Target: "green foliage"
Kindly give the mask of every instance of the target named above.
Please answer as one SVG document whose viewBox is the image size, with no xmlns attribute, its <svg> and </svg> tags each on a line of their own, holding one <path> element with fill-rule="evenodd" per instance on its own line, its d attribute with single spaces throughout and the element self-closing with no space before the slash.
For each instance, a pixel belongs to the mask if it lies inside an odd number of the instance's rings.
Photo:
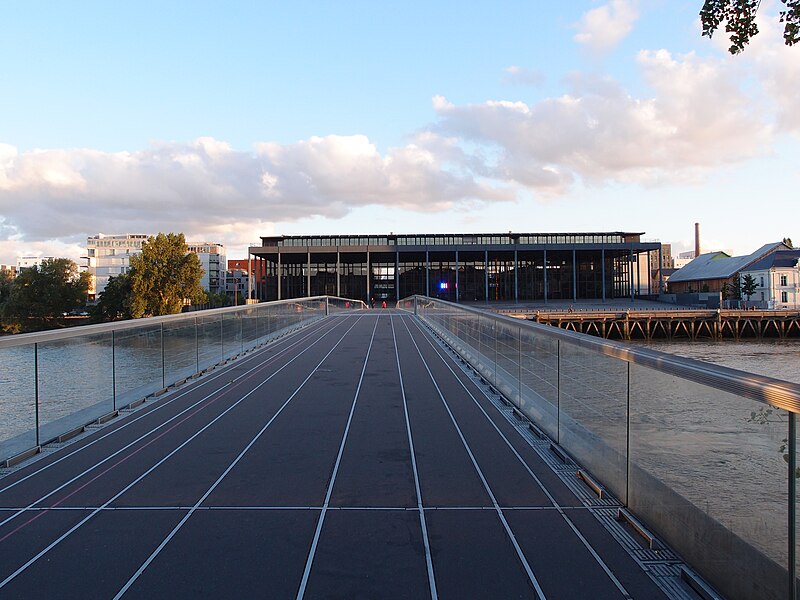
<svg viewBox="0 0 800 600">
<path fill-rule="evenodd" d="M 743 295 L 747 296 L 747 299 L 750 300 L 750 296 L 754 293 L 757 287 L 756 280 L 750 274 L 746 274 L 741 280 L 741 291 Z"/>
<path fill-rule="evenodd" d="M 188 254 L 184 235 L 171 233 L 167 234 L 159 233 L 156 237 L 151 237 L 143 244 L 142 253 L 131 257 L 131 270 L 129 274 L 131 285 L 130 312 L 133 318 L 179 313 L 185 300 L 195 303 L 200 303 L 206 298 L 200 283 L 204 271 L 196 254 Z"/>
<path fill-rule="evenodd" d="M 740 300 L 739 283 L 738 278 L 732 283 L 725 283 L 722 287 L 722 294 L 723 300 Z"/>
<path fill-rule="evenodd" d="M 122 274 L 115 277 L 110 277 L 104 290 L 100 295 L 97 303 L 91 310 L 92 321 L 111 321 L 121 319 L 128 319 L 132 318 L 131 311 L 131 293 L 132 289 L 130 276 L 126 274 Z"/>
<path fill-rule="evenodd" d="M 10 272 L 3 269 L 0 273 L 0 310 L 2 310 L 2 307 L 5 303 L 10 295 L 13 283 L 13 278 Z"/>
<path fill-rule="evenodd" d="M 231 299 L 227 294 L 223 293 L 219 293 L 207 292 L 205 302 L 208 308 L 218 308 L 227 306 L 231 305 Z"/>
<path fill-rule="evenodd" d="M 23 269 L 12 283 L 6 299 L 2 306 L 3 329 L 13 332 L 30 331 L 64 326 L 63 314 L 84 307 L 89 285 L 89 273 L 79 273 L 77 265 L 71 260 L 65 258 L 45 259 L 41 266 Z"/>
<path fill-rule="evenodd" d="M 710 38 L 724 21 L 726 33 L 730 34 L 731 45 L 728 51 L 732 54 L 737 54 L 743 51 L 745 47 L 759 31 L 755 20 L 760 4 L 760 0 L 705 0 L 700 15 L 703 30 L 702 35 Z M 800 42 L 800 0 L 781 0 L 785 7 L 780 13 L 780 22 L 784 24 L 784 42 L 788 47 Z"/>
</svg>

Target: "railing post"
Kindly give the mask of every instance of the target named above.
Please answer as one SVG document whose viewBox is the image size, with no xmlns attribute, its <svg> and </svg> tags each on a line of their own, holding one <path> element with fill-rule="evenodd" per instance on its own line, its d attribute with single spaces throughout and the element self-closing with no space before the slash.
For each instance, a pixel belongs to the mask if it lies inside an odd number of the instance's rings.
<svg viewBox="0 0 800 600">
<path fill-rule="evenodd" d="M 625 507 L 629 506 L 629 489 L 631 466 L 630 452 L 631 444 L 631 406 L 630 402 L 631 396 L 631 363 L 626 361 L 627 369 L 626 402 L 626 469 L 625 492 Z"/>
<path fill-rule="evenodd" d="M 518 400 L 517 405 L 520 410 L 522 410 L 521 406 L 522 386 L 521 372 L 522 370 L 521 366 L 522 360 L 521 343 L 522 345 L 522 330 L 521 325 L 518 329 Z"/>
<path fill-rule="evenodd" d="M 560 340 L 556 340 L 557 342 L 557 419 L 556 442 L 558 444 L 560 444 L 560 407 L 561 385 L 560 387 L 561 379 L 561 373 L 560 364 L 561 360 L 560 347 Z"/>
<path fill-rule="evenodd" d="M 112 410 L 116 410 L 116 376 L 115 353 L 115 330 L 112 330 L 112 395 Z"/>
<path fill-rule="evenodd" d="M 39 402 L 39 380 L 38 357 L 38 343 L 34 343 L 34 377 L 35 399 L 35 418 L 36 446 L 40 446 Z"/>
<path fill-rule="evenodd" d="M 797 474 L 796 440 L 797 434 L 797 414 L 789 411 L 788 444 L 788 458 L 789 462 L 788 475 L 788 549 L 789 599 L 797 600 L 796 569 L 796 514 L 797 492 L 796 484 Z"/>
<path fill-rule="evenodd" d="M 494 357 L 494 384 L 497 389 L 498 387 L 497 373 L 498 355 L 498 332 L 497 321 L 495 318 L 492 322 L 492 326 L 494 341 L 495 356 Z"/>
<path fill-rule="evenodd" d="M 200 373 L 199 358 L 199 329 L 198 318 L 196 315 L 194 318 L 195 340 L 196 362 L 196 373 Z"/>
<path fill-rule="evenodd" d="M 326 296 L 325 299 L 325 316 L 329 316 L 330 315 L 329 306 L 329 296 Z"/>
<path fill-rule="evenodd" d="M 166 388 L 165 379 L 165 360 L 164 337 L 164 326 L 163 321 L 160 325 L 160 331 L 161 353 L 162 379 L 162 388 Z"/>
</svg>

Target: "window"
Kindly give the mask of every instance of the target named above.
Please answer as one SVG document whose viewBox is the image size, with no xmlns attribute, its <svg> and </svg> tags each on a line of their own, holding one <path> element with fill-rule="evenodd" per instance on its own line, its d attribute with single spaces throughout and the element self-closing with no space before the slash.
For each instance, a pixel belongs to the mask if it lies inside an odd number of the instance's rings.
<svg viewBox="0 0 800 600">
<path fill-rule="evenodd" d="M 762 276 L 760 276 L 760 287 L 764 287 L 764 277 Z"/>
<path fill-rule="evenodd" d="M 788 303 L 788 292 L 786 291 L 782 291 L 781 294 L 781 302 L 784 303 Z"/>
<path fill-rule="evenodd" d="M 783 286 L 787 286 L 787 275 L 780 275 L 780 285 Z M 785 299 L 784 302 L 786 301 Z"/>
</svg>

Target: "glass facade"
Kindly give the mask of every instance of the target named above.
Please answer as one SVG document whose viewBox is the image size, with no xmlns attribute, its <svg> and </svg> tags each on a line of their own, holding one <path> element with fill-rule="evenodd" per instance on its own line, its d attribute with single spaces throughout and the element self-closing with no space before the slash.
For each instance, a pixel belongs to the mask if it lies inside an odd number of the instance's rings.
<svg viewBox="0 0 800 600">
<path fill-rule="evenodd" d="M 639 233 L 605 233 L 436 234 L 372 236 L 289 236 L 263 237 L 261 246 L 251 247 L 250 253 L 263 263 L 257 285 L 258 299 L 265 301 L 320 295 L 334 295 L 367 301 L 371 300 L 392 302 L 416 293 L 456 302 L 493 302 L 502 303 L 562 301 L 629 297 L 641 282 L 636 281 L 638 255 L 659 250 L 658 242 L 641 242 Z"/>
</svg>

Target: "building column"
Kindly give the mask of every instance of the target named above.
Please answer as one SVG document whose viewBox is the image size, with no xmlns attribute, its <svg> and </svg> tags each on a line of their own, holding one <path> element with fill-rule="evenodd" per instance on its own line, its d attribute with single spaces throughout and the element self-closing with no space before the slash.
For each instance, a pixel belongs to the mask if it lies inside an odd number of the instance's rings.
<svg viewBox="0 0 800 600">
<path fill-rule="evenodd" d="M 282 298 L 281 282 L 282 278 L 282 267 L 281 260 L 280 247 L 278 247 L 277 260 L 277 300 L 281 300 Z"/>
<path fill-rule="evenodd" d="M 311 258 L 310 249 L 307 252 L 307 275 L 306 280 L 307 278 L 306 296 L 309 297 L 311 296 Z"/>
<path fill-rule="evenodd" d="M 515 304 L 519 303 L 518 277 L 518 250 L 514 249 L 514 294 Z"/>
<path fill-rule="evenodd" d="M 488 305 L 489 299 L 489 269 L 488 248 L 485 251 L 485 301 Z"/>
<path fill-rule="evenodd" d="M 337 297 L 341 297 L 340 279 L 341 271 L 340 252 L 337 247 L 336 260 L 336 293 Z"/>
<path fill-rule="evenodd" d="M 459 288 L 458 290 L 459 277 L 458 275 L 459 267 L 458 250 L 455 250 L 455 302 L 458 303 L 459 301 Z"/>
<path fill-rule="evenodd" d="M 658 256 L 658 291 L 659 295 L 664 294 L 663 283 L 664 285 L 663 278 L 663 271 L 662 273 L 663 261 L 662 249 L 659 245 Z"/>
<path fill-rule="evenodd" d="M 395 254 L 395 291 L 396 301 L 399 301 L 401 299 L 400 294 L 400 290 L 399 286 L 400 284 L 399 261 L 399 249 L 396 249 Z"/>
<path fill-rule="evenodd" d="M 367 286 L 366 293 L 366 302 L 371 306 L 372 293 L 371 286 L 371 274 L 370 253 L 367 247 L 366 256 L 366 282 Z"/>
<path fill-rule="evenodd" d="M 605 248 L 601 248 L 601 267 L 602 277 L 602 302 L 605 303 L 606 299 L 606 271 L 605 264 L 606 266 L 605 259 Z"/>
<path fill-rule="evenodd" d="M 634 294 L 635 290 L 634 285 L 634 272 L 633 274 L 634 266 L 634 258 L 632 246 L 630 250 L 628 265 L 629 263 L 629 282 L 631 294 L 631 301 L 634 302 Z"/>
<path fill-rule="evenodd" d="M 547 251 L 545 248 L 543 251 L 543 256 L 544 266 L 543 270 L 544 292 L 544 303 L 547 304 L 548 296 L 548 284 L 547 255 Z"/>
<path fill-rule="evenodd" d="M 430 291 L 429 279 L 430 265 L 429 252 L 426 248 L 426 259 L 425 257 L 426 263 L 426 296 L 429 297 L 431 296 Z"/>
<path fill-rule="evenodd" d="M 573 302 L 577 302 L 577 269 L 576 254 L 576 250 L 574 249 L 572 250 L 573 268 L 573 278 L 572 276 L 573 282 Z"/>
</svg>

